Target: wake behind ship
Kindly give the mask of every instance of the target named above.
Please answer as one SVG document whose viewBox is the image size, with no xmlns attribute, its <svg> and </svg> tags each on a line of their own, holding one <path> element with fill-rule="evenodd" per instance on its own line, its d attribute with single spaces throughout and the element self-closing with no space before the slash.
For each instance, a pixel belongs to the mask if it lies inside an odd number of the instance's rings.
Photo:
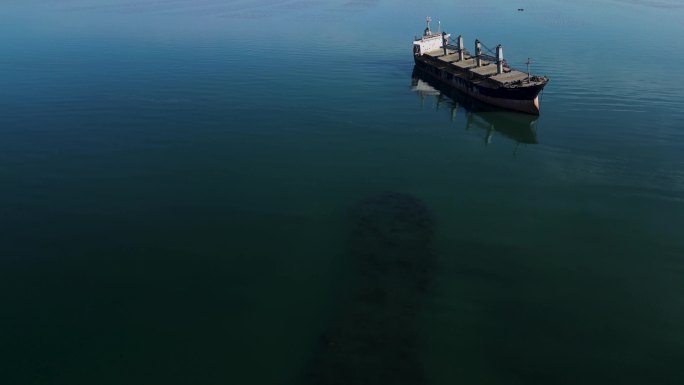
<svg viewBox="0 0 684 385">
<path fill-rule="evenodd" d="M 529 73 L 519 71 L 508 66 L 503 57 L 503 50 L 501 45 L 497 45 L 495 56 L 489 55 L 482 52 L 482 45 L 479 40 L 475 40 L 475 55 L 465 49 L 462 36 L 458 36 L 455 46 L 449 43 L 450 35 L 445 32 L 439 33 L 433 33 L 430 29 L 430 18 L 427 17 L 427 26 L 422 37 L 414 39 L 413 46 L 413 51 L 416 68 L 448 86 L 457 89 L 474 98 L 489 104 L 512 110 L 538 115 L 540 111 L 539 94 L 548 82 L 548 78 L 544 76 L 534 76 Z"/>
</svg>

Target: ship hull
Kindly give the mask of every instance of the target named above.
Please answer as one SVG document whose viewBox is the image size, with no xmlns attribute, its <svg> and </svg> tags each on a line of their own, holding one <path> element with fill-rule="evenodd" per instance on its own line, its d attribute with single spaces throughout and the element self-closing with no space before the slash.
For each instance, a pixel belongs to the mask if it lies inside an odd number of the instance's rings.
<svg viewBox="0 0 684 385">
<path fill-rule="evenodd" d="M 466 74 L 454 76 L 452 72 L 447 72 L 445 67 L 422 56 L 415 56 L 416 69 L 445 85 L 449 87 L 457 90 L 473 98 L 488 104 L 506 109 L 512 110 L 535 115 L 539 115 L 540 111 L 539 99 L 538 95 L 543 90 L 544 84 L 534 86 L 513 88 L 503 87 L 493 88 L 481 85 L 472 80 L 470 80 Z"/>
</svg>

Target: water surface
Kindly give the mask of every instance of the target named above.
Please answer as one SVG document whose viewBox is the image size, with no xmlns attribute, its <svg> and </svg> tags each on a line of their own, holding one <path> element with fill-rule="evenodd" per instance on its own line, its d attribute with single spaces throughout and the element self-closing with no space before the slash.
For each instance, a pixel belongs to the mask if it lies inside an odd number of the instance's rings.
<svg viewBox="0 0 684 385">
<path fill-rule="evenodd" d="M 684 72 L 677 68 L 684 58 L 684 3 L 675 0 L 527 1 L 512 5 L 500 0 L 463 4 L 455 2 L 246 0 L 8 1 L 0 17 L 0 287 L 0 376 L 2 384 L 299 384 L 318 351 L 321 336 L 349 306 L 344 294 L 362 279 L 353 266 L 354 206 L 389 192 L 411 196 L 429 211 L 434 233 L 429 246 L 435 261 L 412 323 L 417 360 L 428 384 L 681 384 L 684 380 L 684 241 L 681 236 L 684 221 Z M 410 44 L 428 15 L 470 45 L 477 37 L 490 47 L 503 43 L 507 61 L 520 67 L 531 56 L 533 72 L 550 76 L 539 119 L 473 107 L 466 101 L 435 91 L 416 90 Z"/>
</svg>

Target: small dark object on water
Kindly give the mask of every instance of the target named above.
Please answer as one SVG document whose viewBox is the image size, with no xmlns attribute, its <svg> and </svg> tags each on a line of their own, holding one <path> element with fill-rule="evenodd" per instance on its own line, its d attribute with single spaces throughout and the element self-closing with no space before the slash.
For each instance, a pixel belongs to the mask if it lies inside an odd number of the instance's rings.
<svg viewBox="0 0 684 385">
<path fill-rule="evenodd" d="M 524 11 L 524 9 L 522 8 L 518 8 L 518 11 Z"/>
</svg>

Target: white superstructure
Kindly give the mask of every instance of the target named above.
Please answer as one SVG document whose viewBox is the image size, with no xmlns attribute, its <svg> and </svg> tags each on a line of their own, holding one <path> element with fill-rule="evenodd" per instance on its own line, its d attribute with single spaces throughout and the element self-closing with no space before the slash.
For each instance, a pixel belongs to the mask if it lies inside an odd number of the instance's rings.
<svg viewBox="0 0 684 385">
<path fill-rule="evenodd" d="M 421 55 L 425 53 L 438 50 L 442 48 L 445 40 L 448 45 L 450 34 L 434 33 L 430 30 L 430 17 L 427 17 L 426 20 L 427 26 L 422 37 L 419 40 L 417 37 L 413 44 L 413 49 L 414 55 Z"/>
</svg>

